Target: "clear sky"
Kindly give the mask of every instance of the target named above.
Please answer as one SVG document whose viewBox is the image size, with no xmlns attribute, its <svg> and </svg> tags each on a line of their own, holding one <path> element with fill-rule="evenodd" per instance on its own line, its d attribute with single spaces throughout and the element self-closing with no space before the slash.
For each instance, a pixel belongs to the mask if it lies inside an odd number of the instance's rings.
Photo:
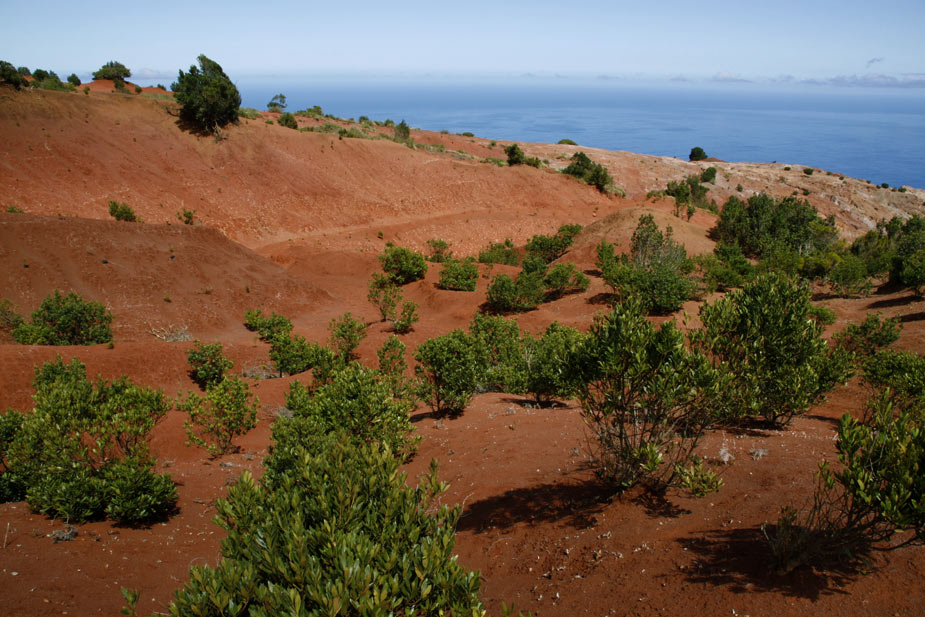
<svg viewBox="0 0 925 617">
<path fill-rule="evenodd" d="M 289 76 L 335 75 L 348 78 L 377 74 L 389 76 L 525 76 L 718 81 L 798 82 L 806 80 L 836 85 L 872 85 L 925 88 L 925 0 L 868 0 L 686 1 L 516 0 L 389 0 L 342 2 L 160 0 L 156 2 L 51 0 L 40 2 L 0 0 L 0 14 L 7 25 L 0 36 L 0 58 L 16 65 L 55 70 L 62 78 L 74 71 L 83 78 L 112 58 L 131 68 L 138 82 L 174 80 L 179 68 L 187 69 L 201 52 L 218 61 L 234 80 L 262 75 Z"/>
</svg>

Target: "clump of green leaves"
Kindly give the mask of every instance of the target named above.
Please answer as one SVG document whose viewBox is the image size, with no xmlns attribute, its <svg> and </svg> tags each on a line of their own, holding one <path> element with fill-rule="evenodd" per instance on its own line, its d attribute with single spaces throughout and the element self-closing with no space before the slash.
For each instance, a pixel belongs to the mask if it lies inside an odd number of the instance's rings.
<svg viewBox="0 0 925 617">
<path fill-rule="evenodd" d="M 260 309 L 246 311 L 244 315 L 245 319 L 245 326 L 248 330 L 257 332 L 261 340 L 268 342 L 279 336 L 287 337 L 293 329 L 293 323 L 286 317 L 282 315 L 274 313 L 266 317 Z"/>
<path fill-rule="evenodd" d="M 402 303 L 402 307 L 400 312 L 392 322 L 393 331 L 400 334 L 404 334 L 409 332 L 413 329 L 413 324 L 419 322 L 419 316 L 417 312 L 418 304 L 410 300 Z"/>
<path fill-rule="evenodd" d="M 505 313 L 531 310 L 537 307 L 545 299 L 545 290 L 543 280 L 545 271 L 537 272 L 522 271 L 513 279 L 505 274 L 498 274 L 492 280 L 487 290 L 486 305 L 490 310 Z"/>
<path fill-rule="evenodd" d="M 413 355 L 418 364 L 414 371 L 420 380 L 421 387 L 420 396 L 437 415 L 460 414 L 468 404 L 479 383 L 479 367 L 478 358 L 469 337 L 462 330 L 455 330 L 447 334 L 429 339 L 419 346 Z"/>
<path fill-rule="evenodd" d="M 295 130 L 299 129 L 297 121 L 295 117 L 292 113 L 288 112 L 283 112 L 279 117 L 276 122 L 281 126 Z"/>
<path fill-rule="evenodd" d="M 127 204 L 123 202 L 122 203 L 112 200 L 109 203 L 109 213 L 116 221 L 133 222 L 137 222 L 137 217 L 133 209 Z"/>
<path fill-rule="evenodd" d="M 478 268 L 475 263 L 475 260 L 470 257 L 463 260 L 455 260 L 451 259 L 444 262 L 444 266 L 440 272 L 440 280 L 438 286 L 442 289 L 461 291 L 475 291 L 478 277 Z"/>
<path fill-rule="evenodd" d="M 184 225 L 193 225 L 195 212 L 194 210 L 186 209 L 184 208 L 182 211 L 177 213 L 177 219 L 181 221 Z"/>
<path fill-rule="evenodd" d="M 422 255 L 408 248 L 393 246 L 388 246 L 379 256 L 379 261 L 383 270 L 390 278 L 395 285 L 403 285 L 424 278 L 427 270 L 427 263 Z"/>
<path fill-rule="evenodd" d="M 571 162 L 563 171 L 564 174 L 570 175 L 579 179 L 583 182 L 595 187 L 602 193 L 609 193 L 613 192 L 613 179 L 605 167 L 599 163 L 593 162 L 587 155 L 582 152 L 577 152 L 571 158 Z"/>
<path fill-rule="evenodd" d="M 493 242 L 479 253 L 478 260 L 480 263 L 491 264 L 500 264 L 514 266 L 519 265 L 521 260 L 519 255 L 511 239 L 507 238 L 502 242 Z"/>
<path fill-rule="evenodd" d="M 574 239 L 581 230 L 583 226 L 576 224 L 568 224 L 560 227 L 555 235 L 551 236 L 542 234 L 534 235 L 527 243 L 525 247 L 528 256 L 535 257 L 541 260 L 545 263 L 550 263 L 565 254 L 568 249 L 573 243 Z"/>
<path fill-rule="evenodd" d="M 538 157 L 528 157 L 516 143 L 504 148 L 504 151 L 507 155 L 507 162 L 509 166 L 522 165 L 526 165 L 538 168 L 541 167 L 542 163 Z"/>
<path fill-rule="evenodd" d="M 222 343 L 203 344 L 198 340 L 194 342 L 194 347 L 186 352 L 190 369 L 189 373 L 192 380 L 202 388 L 205 389 L 222 381 L 226 372 L 233 367 L 233 362 L 224 356 Z"/>
<path fill-rule="evenodd" d="M 232 451 L 234 437 L 244 434 L 256 426 L 259 401 L 250 393 L 247 383 L 237 377 L 223 377 L 220 382 L 209 385 L 204 397 L 191 393 L 177 405 L 179 409 L 188 413 L 189 417 L 184 425 L 189 443 L 204 447 L 214 458 Z"/>
<path fill-rule="evenodd" d="M 575 329 L 562 326 L 554 321 L 540 337 L 525 336 L 521 342 L 522 356 L 522 365 L 519 361 L 515 366 L 521 365 L 523 373 L 519 381 L 523 388 L 518 391 L 530 394 L 539 405 L 548 406 L 554 398 L 567 398 L 575 393 L 576 385 L 570 365 L 584 339 L 583 335 Z"/>
<path fill-rule="evenodd" d="M 587 289 L 590 282 L 588 277 L 571 263 L 556 263 L 547 273 L 544 279 L 544 284 L 547 288 L 547 292 L 551 297 L 556 298 L 568 293 L 583 291 Z"/>
<path fill-rule="evenodd" d="M 367 333 L 368 325 L 353 317 L 352 313 L 348 312 L 331 320 L 328 327 L 330 332 L 330 346 L 339 362 L 344 366 L 355 357 L 355 351 Z"/>
<path fill-rule="evenodd" d="M 427 243 L 432 253 L 427 257 L 428 261 L 439 263 L 447 262 L 452 259 L 452 252 L 449 247 L 449 243 L 441 239 L 430 239 Z"/>
<path fill-rule="evenodd" d="M 14 327 L 12 334 L 18 343 L 33 345 L 88 345 L 111 342 L 112 338 L 111 326 L 112 315 L 101 303 L 85 300 L 77 294 L 72 292 L 64 296 L 56 289 L 51 296 L 47 297 L 32 315 L 29 322 L 21 321 Z"/>
</svg>

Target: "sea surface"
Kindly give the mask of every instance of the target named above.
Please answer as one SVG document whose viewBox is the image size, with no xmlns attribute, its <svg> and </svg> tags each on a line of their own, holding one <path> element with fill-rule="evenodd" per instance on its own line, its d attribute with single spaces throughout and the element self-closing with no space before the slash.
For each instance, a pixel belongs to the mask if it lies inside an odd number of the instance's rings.
<svg viewBox="0 0 925 617">
<path fill-rule="evenodd" d="M 722 85 L 708 86 L 687 84 L 625 85 L 610 83 L 532 83 L 522 80 L 481 83 L 369 80 L 303 80 L 254 79 L 237 81 L 245 106 L 263 109 L 275 93 L 286 94 L 289 112 L 320 105 L 326 113 L 345 118 L 366 116 L 373 120 L 406 120 L 411 127 L 456 133 L 469 131 L 481 137 L 526 142 L 555 142 L 566 137 L 589 147 L 686 158 L 692 147 L 700 146 L 710 155 L 726 161 L 784 163 L 810 166 L 893 186 L 909 185 L 925 189 L 925 89 L 880 89 Z"/>
</svg>

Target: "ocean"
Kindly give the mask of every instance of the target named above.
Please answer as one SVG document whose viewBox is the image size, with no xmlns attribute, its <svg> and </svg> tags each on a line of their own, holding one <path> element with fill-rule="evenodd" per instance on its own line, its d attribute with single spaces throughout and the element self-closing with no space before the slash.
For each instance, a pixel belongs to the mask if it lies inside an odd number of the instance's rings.
<svg viewBox="0 0 925 617">
<path fill-rule="evenodd" d="M 525 142 L 555 142 L 566 137 L 584 146 L 684 158 L 695 145 L 721 160 L 743 162 L 773 162 L 810 166 L 893 186 L 908 185 L 925 189 L 925 90 L 798 87 L 775 88 L 745 84 L 705 86 L 689 84 L 628 85 L 605 82 L 531 82 L 525 79 L 476 83 L 372 80 L 359 81 L 250 79 L 237 82 L 245 106 L 263 109 L 275 93 L 285 93 L 289 112 L 320 105 L 326 113 L 345 118 L 366 116 L 374 120 L 406 120 L 411 127 L 437 131 L 472 132 L 480 137 Z"/>
</svg>

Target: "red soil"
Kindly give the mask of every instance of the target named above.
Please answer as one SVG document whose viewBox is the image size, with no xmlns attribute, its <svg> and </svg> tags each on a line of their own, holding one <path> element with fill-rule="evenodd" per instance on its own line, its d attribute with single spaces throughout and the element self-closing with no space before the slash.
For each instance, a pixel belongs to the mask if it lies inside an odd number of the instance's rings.
<svg viewBox="0 0 925 617">
<path fill-rule="evenodd" d="M 173 394 L 194 388 L 186 373 L 186 342 L 166 343 L 150 334 L 151 327 L 187 325 L 194 337 L 223 341 L 237 371 L 267 362 L 267 347 L 242 327 L 243 311 L 256 307 L 292 316 L 299 334 L 324 341 L 329 319 L 349 310 L 372 325 L 359 351 L 363 362 L 376 366 L 375 350 L 390 333 L 366 298 L 366 282 L 386 241 L 423 248 L 427 238 L 445 238 L 457 255 L 472 254 L 490 241 L 511 237 L 518 243 L 573 221 L 587 226 L 565 259 L 593 269 L 594 248 L 603 237 L 625 248 L 639 215 L 649 211 L 694 253 L 710 251 L 711 215 L 698 212 L 690 223 L 673 217 L 671 199 L 644 204 L 642 198 L 656 172 L 660 183 L 689 174 L 692 164 L 597 150 L 633 199 L 606 198 L 568 178 L 535 169 L 504 169 L 381 141 L 344 140 L 251 121 L 230 129 L 224 142 L 180 132 L 165 102 L 116 95 L 0 92 L 0 204 L 14 204 L 33 214 L 0 214 L 0 294 L 27 314 L 54 288 L 105 302 L 115 317 L 115 346 L 47 348 L 0 342 L 0 408 L 29 409 L 33 367 L 56 356 L 81 358 L 91 375 L 122 375 Z M 456 542 L 462 564 L 482 571 L 484 603 L 496 615 L 502 602 L 545 615 L 923 615 L 925 551 L 921 546 L 877 556 L 868 574 L 800 569 L 787 576 L 770 575 L 760 527 L 788 503 L 802 504 L 811 493 L 816 464 L 833 453 L 834 418 L 861 410 L 867 392 L 854 382 L 784 431 L 714 432 L 705 439 L 700 454 L 714 463 L 728 450 L 721 492 L 699 500 L 672 491 L 661 501 L 637 492 L 614 498 L 594 483 L 588 463 L 587 436 L 576 404 L 536 410 L 510 394 L 480 394 L 460 418 L 436 421 L 421 406 L 412 418 L 423 441 L 407 472 L 414 480 L 435 457 L 450 488 L 443 502 L 464 505 Z M 259 426 L 238 441 L 241 451 L 215 461 L 184 443 L 182 414 L 174 409 L 155 430 L 152 446 L 162 465 L 179 483 L 179 512 L 164 523 L 136 529 L 103 522 L 83 525 L 74 541 L 54 544 L 48 534 L 63 523 L 30 513 L 24 504 L 0 504 L 0 612 L 8 615 L 115 614 L 122 603 L 120 586 L 140 590 L 139 611 L 162 611 L 193 565 L 217 562 L 221 532 L 211 521 L 215 501 L 244 468 L 258 474 L 277 407 L 296 377 L 252 382 L 262 407 Z M 427 338 L 467 324 L 484 299 L 489 274 L 508 270 L 483 267 L 476 293 L 436 290 L 439 266 L 432 265 L 425 279 L 403 288 L 404 297 L 420 303 L 421 320 L 403 340 L 410 350 Z M 906 293 L 823 301 L 838 314 L 838 328 L 874 309 L 904 318 L 900 348 L 925 350 L 922 304 Z M 522 327 L 536 333 L 555 320 L 585 329 L 602 305 L 603 282 L 593 276 L 591 287 L 518 317 Z M 415 132 L 414 138 L 487 156 L 499 154 L 485 140 Z M 127 201 L 146 222 L 133 224 L 108 221 L 107 200 Z M 576 147 L 527 145 L 527 153 L 551 158 Z M 197 227 L 184 226 L 174 218 L 180 208 L 196 209 Z M 844 213 L 844 220 L 858 222 L 875 211 Z M 757 185 L 763 169 L 748 170 L 750 181 Z M 684 307 L 696 316 L 697 302 Z"/>
</svg>

